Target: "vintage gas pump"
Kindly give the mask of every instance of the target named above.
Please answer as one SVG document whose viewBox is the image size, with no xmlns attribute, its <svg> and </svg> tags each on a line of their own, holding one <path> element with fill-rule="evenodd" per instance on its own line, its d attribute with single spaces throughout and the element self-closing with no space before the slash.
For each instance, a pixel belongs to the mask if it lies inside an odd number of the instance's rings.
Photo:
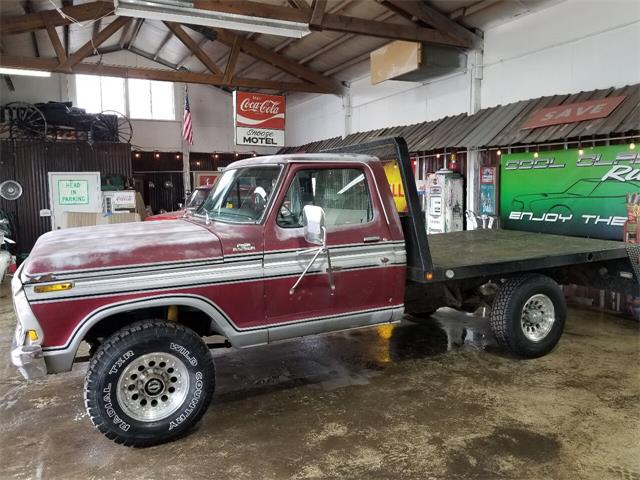
<svg viewBox="0 0 640 480">
<path fill-rule="evenodd" d="M 463 180 L 460 174 L 447 169 L 441 169 L 434 173 L 428 175 L 426 188 L 427 200 L 426 217 L 427 233 L 431 234 L 458 231 L 463 230 Z"/>
</svg>

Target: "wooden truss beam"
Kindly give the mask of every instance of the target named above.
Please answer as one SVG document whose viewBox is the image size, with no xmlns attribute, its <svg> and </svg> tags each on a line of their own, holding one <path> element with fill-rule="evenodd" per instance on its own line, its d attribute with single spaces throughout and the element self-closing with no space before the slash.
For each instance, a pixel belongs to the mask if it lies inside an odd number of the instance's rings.
<svg viewBox="0 0 640 480">
<path fill-rule="evenodd" d="M 216 75 L 205 73 L 116 66 L 88 63 L 77 63 L 67 73 L 109 76 L 175 82 L 193 83 L 200 84 L 281 91 L 295 91 L 317 93 L 332 93 L 332 91 L 312 83 L 302 82 L 283 82 L 234 77 L 228 84 L 224 82 L 223 75 Z M 2 55 L 0 59 L 0 66 L 11 68 L 21 68 L 41 70 L 54 72 L 58 70 L 58 60 L 53 58 L 15 57 Z"/>
<path fill-rule="evenodd" d="M 274 66 L 294 76 L 315 84 L 324 91 L 332 92 L 336 92 L 340 90 L 340 84 L 333 79 L 327 78 L 320 73 L 314 70 L 299 64 L 292 60 L 287 58 L 264 47 L 255 42 L 245 38 L 241 43 L 239 48 L 244 53 Z M 235 41 L 239 35 L 227 30 L 215 29 L 215 39 L 232 48 Z M 196 28 L 200 31 L 199 27 Z"/>
<path fill-rule="evenodd" d="M 0 33 L 2 36 L 34 31 L 47 28 L 42 13 L 55 14 L 50 21 L 53 26 L 63 26 L 72 23 L 69 19 L 62 16 L 54 9 L 20 16 L 4 16 L 0 17 Z M 113 2 L 97 1 L 80 5 L 63 7 L 61 10 L 64 14 L 69 16 L 80 22 L 93 20 L 105 16 L 114 11 L 114 7 Z"/>
<path fill-rule="evenodd" d="M 91 52 L 99 47 L 103 43 L 123 27 L 131 21 L 131 18 L 125 17 L 118 17 L 103 29 L 94 37 L 86 43 L 59 65 L 59 70 L 63 71 L 67 71 L 73 68 L 77 64 L 87 57 Z"/>
<path fill-rule="evenodd" d="M 164 22 L 173 34 L 197 57 L 213 74 L 222 75 L 222 71 L 214 62 L 198 45 L 179 24 L 171 22 Z"/>
<path fill-rule="evenodd" d="M 380 3 L 395 12 L 399 11 L 403 11 L 423 22 L 434 27 L 442 33 L 450 36 L 470 46 L 477 46 L 481 44 L 481 39 L 469 30 L 438 11 L 421 0 L 381 0 Z"/>
<path fill-rule="evenodd" d="M 462 40 L 454 38 L 435 29 L 425 28 L 415 25 L 402 25 L 394 23 L 369 20 L 333 13 L 324 13 L 321 25 L 314 25 L 314 29 L 348 33 L 400 40 L 414 41 L 470 48 L 471 44 Z M 193 0 L 194 8 L 211 11 L 282 20 L 309 24 L 310 16 L 308 12 L 300 9 L 260 3 L 249 0 L 238 1 L 232 0 Z"/>
<path fill-rule="evenodd" d="M 45 23 L 47 32 L 52 45 L 60 63 L 66 62 L 67 58 L 66 52 L 54 25 L 50 14 L 44 16 Z"/>
</svg>

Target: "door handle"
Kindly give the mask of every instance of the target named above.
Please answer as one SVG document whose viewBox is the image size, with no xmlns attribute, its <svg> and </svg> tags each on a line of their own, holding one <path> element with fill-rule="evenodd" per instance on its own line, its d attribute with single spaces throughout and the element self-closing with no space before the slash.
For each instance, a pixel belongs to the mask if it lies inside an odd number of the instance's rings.
<svg viewBox="0 0 640 480">
<path fill-rule="evenodd" d="M 368 237 L 364 237 L 363 242 L 366 243 L 373 243 L 378 242 L 382 239 L 378 236 L 366 236 Z"/>
</svg>

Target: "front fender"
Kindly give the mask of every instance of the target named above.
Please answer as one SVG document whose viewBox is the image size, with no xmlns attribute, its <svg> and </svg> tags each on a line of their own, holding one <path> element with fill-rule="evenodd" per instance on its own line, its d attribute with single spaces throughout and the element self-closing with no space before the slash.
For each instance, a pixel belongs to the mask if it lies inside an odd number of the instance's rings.
<svg viewBox="0 0 640 480">
<path fill-rule="evenodd" d="M 74 358 L 81 343 L 91 328 L 100 322 L 114 315 L 153 307 L 176 306 L 192 307 L 203 312 L 211 319 L 212 329 L 219 332 L 225 336 L 233 346 L 238 347 L 252 346 L 267 343 L 268 338 L 267 329 L 244 331 L 236 329 L 230 319 L 222 309 L 205 297 L 187 294 L 167 294 L 120 302 L 100 307 L 85 317 L 76 327 L 66 345 L 62 347 L 53 347 L 43 350 L 48 373 L 57 373 L 71 370 Z"/>
</svg>

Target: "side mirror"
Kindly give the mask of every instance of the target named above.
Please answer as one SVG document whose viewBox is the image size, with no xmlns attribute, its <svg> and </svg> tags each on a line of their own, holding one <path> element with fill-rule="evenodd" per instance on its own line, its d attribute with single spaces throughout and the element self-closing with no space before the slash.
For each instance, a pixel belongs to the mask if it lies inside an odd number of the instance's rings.
<svg viewBox="0 0 640 480">
<path fill-rule="evenodd" d="M 321 207 L 312 205 L 306 205 L 303 210 L 303 216 L 304 236 L 307 242 L 317 245 L 324 246 L 325 242 L 325 212 Z"/>
</svg>

